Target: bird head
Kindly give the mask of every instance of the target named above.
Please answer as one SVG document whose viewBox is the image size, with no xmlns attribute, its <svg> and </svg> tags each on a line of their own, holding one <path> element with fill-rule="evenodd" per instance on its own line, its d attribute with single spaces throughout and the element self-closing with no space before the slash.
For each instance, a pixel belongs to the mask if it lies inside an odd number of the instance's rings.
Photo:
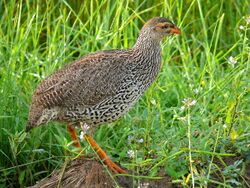
<svg viewBox="0 0 250 188">
<path fill-rule="evenodd" d="M 179 28 L 169 20 L 163 17 L 155 17 L 146 22 L 143 27 L 141 31 L 142 32 L 146 32 L 154 39 L 156 39 L 161 40 L 167 36 L 175 34 L 180 34 L 181 32 Z"/>
</svg>

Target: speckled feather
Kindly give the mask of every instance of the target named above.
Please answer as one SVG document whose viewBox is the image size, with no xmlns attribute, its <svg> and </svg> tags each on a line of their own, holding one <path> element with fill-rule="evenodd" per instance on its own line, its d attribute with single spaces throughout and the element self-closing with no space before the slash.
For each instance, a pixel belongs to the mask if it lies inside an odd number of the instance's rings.
<svg viewBox="0 0 250 188">
<path fill-rule="evenodd" d="M 161 54 L 160 42 L 167 34 L 155 30 L 157 24 L 166 23 L 173 25 L 170 21 L 164 18 L 157 17 L 152 19 L 145 24 L 141 31 L 137 41 L 133 48 L 126 50 L 111 50 L 92 53 L 64 67 L 45 79 L 34 92 L 30 109 L 28 125 L 27 130 L 46 123 L 50 121 L 58 121 L 70 123 L 74 123 L 83 122 L 95 127 L 101 123 L 114 121 L 120 117 L 128 111 L 155 79 L 160 69 Z"/>
</svg>

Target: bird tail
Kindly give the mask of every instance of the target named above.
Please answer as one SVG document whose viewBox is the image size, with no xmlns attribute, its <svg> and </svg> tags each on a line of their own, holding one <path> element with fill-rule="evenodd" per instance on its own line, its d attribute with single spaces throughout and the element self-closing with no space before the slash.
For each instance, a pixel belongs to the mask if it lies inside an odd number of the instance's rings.
<svg viewBox="0 0 250 188">
<path fill-rule="evenodd" d="M 26 127 L 25 132 L 29 132 L 34 126 L 31 125 L 29 121 Z"/>
<path fill-rule="evenodd" d="M 33 128 L 37 126 L 38 126 L 38 122 L 41 116 L 42 108 L 40 105 L 36 105 L 36 107 L 33 103 L 30 107 L 28 122 L 26 128 L 26 130 L 24 131 L 28 132 Z"/>
</svg>

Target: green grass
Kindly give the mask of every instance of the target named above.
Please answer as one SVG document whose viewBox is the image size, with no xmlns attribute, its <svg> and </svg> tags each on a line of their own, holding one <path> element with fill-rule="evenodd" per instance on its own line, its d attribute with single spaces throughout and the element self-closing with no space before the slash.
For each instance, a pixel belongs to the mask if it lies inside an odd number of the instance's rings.
<svg viewBox="0 0 250 188">
<path fill-rule="evenodd" d="M 249 186 L 245 173 L 250 157 L 249 149 L 250 145 L 249 84 L 249 76 L 250 48 L 249 44 L 250 24 L 247 24 L 246 18 L 250 12 L 250 1 L 207 1 L 203 0 L 135 1 L 96 0 L 88 1 L 49 1 L 45 2 L 4 0 L 0 2 L 0 187 L 23 187 L 33 184 L 42 178 L 49 176 L 53 170 L 62 166 L 67 156 L 73 157 L 77 155 L 73 146 L 68 146 L 70 139 L 66 130 L 66 126 L 54 123 L 35 129 L 29 134 L 24 133 L 27 120 L 32 93 L 41 80 L 66 64 L 84 55 L 98 50 L 118 48 L 129 48 L 133 46 L 144 21 L 156 16 L 164 16 L 170 18 L 181 28 L 182 32 L 180 36 L 170 38 L 163 42 L 162 49 L 163 60 L 161 72 L 157 80 L 129 113 L 119 121 L 109 125 L 102 126 L 95 132 L 95 138 L 113 159 L 134 172 L 146 174 L 150 177 L 157 177 L 157 172 L 161 169 L 172 178 L 172 182 L 187 187 L 208 187 L 212 185 L 220 187 L 236 187 Z M 196 104 L 181 110 L 185 98 L 196 100 Z M 243 160 L 235 160 L 233 164 L 224 163 L 225 159 L 236 156 Z M 227 61 L 231 55 L 237 60 L 237 64 L 233 67 Z M 136 151 L 134 158 L 129 158 L 126 153 L 130 150 Z M 85 142 L 84 149 L 91 151 Z M 142 143 L 138 143 L 138 139 L 143 139 Z M 128 137 L 132 139 L 128 145 Z M 245 29 L 239 29 L 241 24 Z M 218 160 L 223 164 L 218 166 Z"/>
</svg>

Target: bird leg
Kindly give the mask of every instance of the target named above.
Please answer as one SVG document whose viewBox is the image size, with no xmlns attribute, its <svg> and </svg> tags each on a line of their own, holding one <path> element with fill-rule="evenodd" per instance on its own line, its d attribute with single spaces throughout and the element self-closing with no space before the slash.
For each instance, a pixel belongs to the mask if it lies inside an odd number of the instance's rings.
<svg viewBox="0 0 250 188">
<path fill-rule="evenodd" d="M 82 147 L 81 146 L 79 139 L 78 139 L 76 131 L 73 125 L 72 124 L 68 124 L 67 128 L 69 133 L 71 137 L 74 142 L 74 146 L 78 148 Z"/>
<path fill-rule="evenodd" d="M 114 163 L 101 148 L 92 137 L 86 134 L 84 136 L 85 140 L 89 143 L 98 155 L 102 161 L 106 164 L 111 171 L 115 173 L 126 174 L 127 174 L 127 172 L 119 167 L 119 166 Z"/>
<path fill-rule="evenodd" d="M 84 136 L 85 140 L 88 142 L 98 155 L 103 162 L 109 167 L 112 172 L 117 173 L 123 174 L 127 174 L 127 172 L 119 167 L 119 166 L 114 163 L 101 148 L 92 137 L 85 133 Z M 67 128 L 69 133 L 70 133 L 72 140 L 76 142 L 74 144 L 77 148 L 81 147 L 81 145 L 77 136 L 74 126 L 70 124 L 68 124 Z"/>
</svg>

